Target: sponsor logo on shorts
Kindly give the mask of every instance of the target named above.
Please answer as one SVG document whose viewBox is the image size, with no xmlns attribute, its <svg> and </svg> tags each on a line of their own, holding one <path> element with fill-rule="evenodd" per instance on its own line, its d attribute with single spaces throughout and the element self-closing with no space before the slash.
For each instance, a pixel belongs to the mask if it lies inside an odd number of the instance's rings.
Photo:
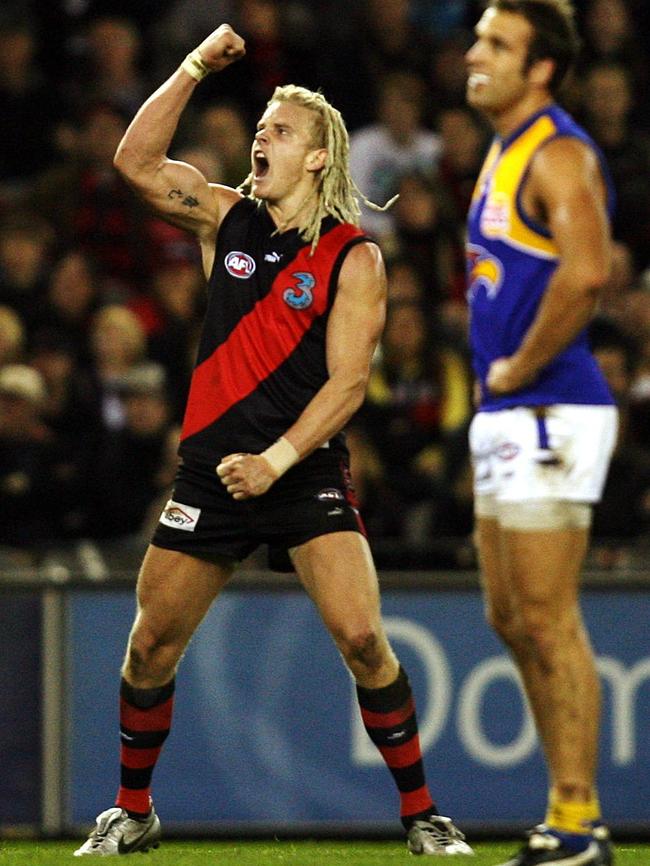
<svg viewBox="0 0 650 866">
<path fill-rule="evenodd" d="M 193 532 L 195 529 L 202 509 L 175 502 L 174 500 L 169 500 L 162 512 L 159 522 L 172 528 Z"/>
<path fill-rule="evenodd" d="M 325 488 L 318 493 L 316 497 L 319 501 L 326 502 L 336 502 L 345 501 L 345 496 L 341 490 L 334 488 Z"/>
<path fill-rule="evenodd" d="M 496 455 L 500 460 L 507 461 L 514 459 L 519 454 L 521 449 L 517 444 L 511 442 L 507 442 L 500 445 L 496 450 Z"/>
<path fill-rule="evenodd" d="M 226 269 L 230 275 L 239 279 L 248 279 L 256 271 L 256 264 L 253 258 L 246 253 L 238 251 L 231 251 L 226 256 L 224 262 Z"/>
</svg>

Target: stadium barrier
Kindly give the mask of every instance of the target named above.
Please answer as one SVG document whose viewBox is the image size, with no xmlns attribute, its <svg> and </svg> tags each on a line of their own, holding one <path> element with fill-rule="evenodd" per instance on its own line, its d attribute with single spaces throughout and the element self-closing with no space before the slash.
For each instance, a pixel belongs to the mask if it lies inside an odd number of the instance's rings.
<svg viewBox="0 0 650 866">
<path fill-rule="evenodd" d="M 293 577 L 280 578 L 264 573 L 245 573 L 235 579 L 206 617 L 183 659 L 179 673 L 174 725 L 154 777 L 156 807 L 169 831 L 210 835 L 251 834 L 389 835 L 398 831 L 396 798 L 389 775 L 360 724 L 351 681 L 308 598 Z M 0 825 L 28 824 L 47 836 L 76 832 L 92 823 L 96 814 L 112 803 L 117 786 L 117 685 L 124 646 L 134 611 L 133 580 L 79 580 L 73 575 L 62 582 L 23 581 L 4 594 L 0 636 L 1 671 L 13 671 L 13 697 L 0 712 L 2 741 L 9 744 L 0 783 Z M 382 573 L 384 616 L 393 645 L 409 673 L 417 696 L 423 752 L 429 779 L 440 807 L 471 832 L 515 833 L 544 812 L 545 773 L 533 727 L 513 665 L 484 622 L 482 602 L 474 574 Z M 599 783 L 604 812 L 616 832 L 642 834 L 650 828 L 650 730 L 646 722 L 650 712 L 650 580 L 645 576 L 586 575 L 583 608 L 597 656 L 604 697 Z M 40 702 L 29 705 L 41 682 Z"/>
</svg>

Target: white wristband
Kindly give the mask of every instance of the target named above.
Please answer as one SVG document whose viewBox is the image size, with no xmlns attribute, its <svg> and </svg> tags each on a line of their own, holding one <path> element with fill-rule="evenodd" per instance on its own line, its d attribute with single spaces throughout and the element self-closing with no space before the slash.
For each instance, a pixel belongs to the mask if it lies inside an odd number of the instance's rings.
<svg viewBox="0 0 650 866">
<path fill-rule="evenodd" d="M 207 76 L 212 70 L 206 65 L 201 56 L 198 48 L 195 48 L 182 62 L 180 67 L 198 82 Z"/>
<path fill-rule="evenodd" d="M 278 477 L 282 475 L 299 460 L 299 454 L 291 443 L 285 437 L 281 437 L 260 454 L 264 457 Z"/>
</svg>

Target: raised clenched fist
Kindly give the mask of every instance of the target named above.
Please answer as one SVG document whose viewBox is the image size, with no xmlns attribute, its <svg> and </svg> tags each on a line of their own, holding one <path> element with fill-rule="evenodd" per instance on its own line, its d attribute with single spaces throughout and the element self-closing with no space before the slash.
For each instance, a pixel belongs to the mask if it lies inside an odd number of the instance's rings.
<svg viewBox="0 0 650 866">
<path fill-rule="evenodd" d="M 202 60 L 211 70 L 218 71 L 245 56 L 245 41 L 227 24 L 222 24 L 215 30 L 197 47 Z"/>
</svg>

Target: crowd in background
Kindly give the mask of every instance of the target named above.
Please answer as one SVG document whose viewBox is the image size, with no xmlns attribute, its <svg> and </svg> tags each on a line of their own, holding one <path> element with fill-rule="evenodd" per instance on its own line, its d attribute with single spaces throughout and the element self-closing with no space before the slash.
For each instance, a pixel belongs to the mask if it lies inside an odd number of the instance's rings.
<svg viewBox="0 0 650 866">
<path fill-rule="evenodd" d="M 148 213 L 112 167 L 115 149 L 136 109 L 218 22 L 227 21 L 247 40 L 246 59 L 201 82 L 183 118 L 170 155 L 196 165 L 209 180 L 236 186 L 247 176 L 253 128 L 276 84 L 290 82 L 321 90 L 342 112 L 351 134 L 351 173 L 365 196 L 380 205 L 399 192 L 398 202 L 385 214 L 363 209 L 362 225 L 381 245 L 388 269 L 389 303 L 385 332 L 371 374 L 367 399 L 348 430 L 353 476 L 378 565 L 393 568 L 463 567 L 471 564 L 471 477 L 466 444 L 474 384 L 467 351 L 463 240 L 465 213 L 491 131 L 465 104 L 464 59 L 481 4 L 467 0 L 183 0 L 16 0 L 3 3 L 0 19 L 0 544 L 9 558 L 45 558 L 51 548 L 93 542 L 118 545 L 146 540 L 174 479 L 178 436 L 205 297 L 205 283 L 195 240 Z M 593 562 L 606 567 L 628 565 L 650 537 L 650 105 L 642 97 L 650 80 L 650 56 L 646 50 L 650 11 L 641 0 L 587 0 L 577 5 L 584 46 L 579 66 L 561 100 L 588 129 L 608 158 L 618 195 L 613 269 L 592 333 L 592 344 L 622 411 L 621 433 L 602 504 L 595 511 Z"/>
</svg>

